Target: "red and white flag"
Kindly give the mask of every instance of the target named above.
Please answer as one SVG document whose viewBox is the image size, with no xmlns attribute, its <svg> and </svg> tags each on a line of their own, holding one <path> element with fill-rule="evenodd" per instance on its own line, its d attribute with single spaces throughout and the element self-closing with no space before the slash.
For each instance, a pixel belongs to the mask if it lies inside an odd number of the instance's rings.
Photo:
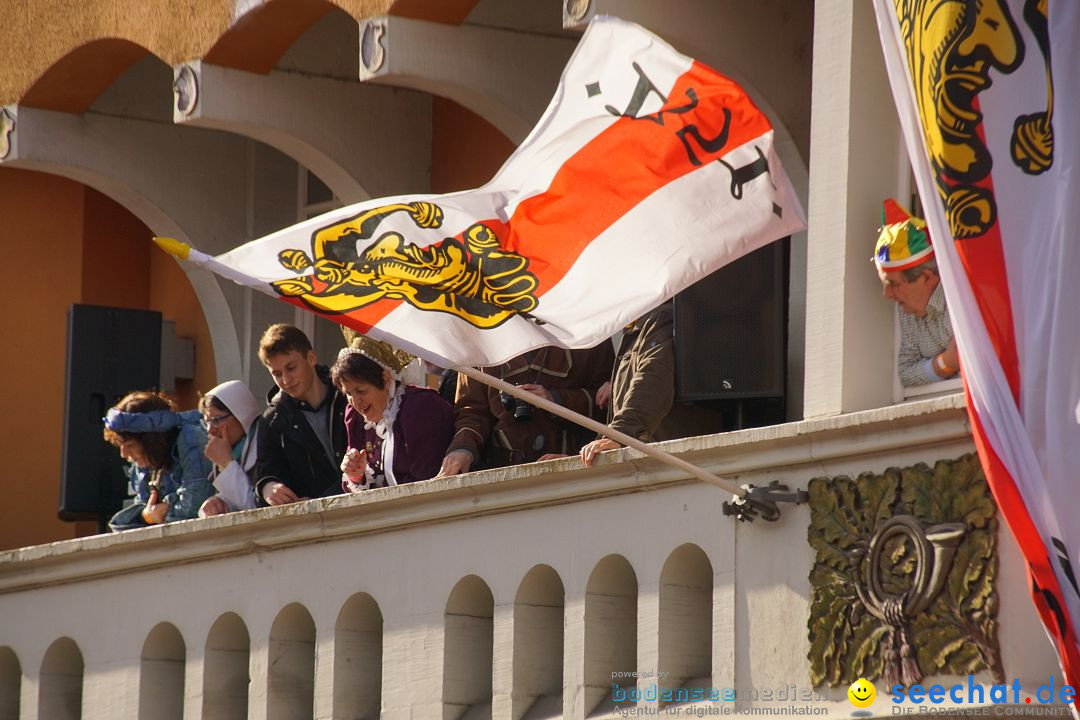
<svg viewBox="0 0 1080 720">
<path fill-rule="evenodd" d="M 368 201 L 337 210 L 249 243 L 214 259 L 193 252 L 190 258 L 220 273 L 445 366 L 496 364 L 538 346 L 589 347 L 606 339 L 628 322 L 719 267 L 770 242 L 805 228 L 804 214 L 774 151 L 771 123 L 734 82 L 687 57 L 639 26 L 606 16 L 593 21 L 565 69 L 554 99 L 534 130 L 489 183 L 479 189 L 441 196 L 406 196 Z"/>
<path fill-rule="evenodd" d="M 1069 685 L 1080 687 L 1080 649 L 1077 644 L 1080 597 L 1076 574 L 1080 543 L 1080 419 L 1077 415 L 1080 384 L 1080 127 L 1076 124 L 1080 102 L 1080 2 L 1068 0 L 875 0 L 880 35 L 893 91 L 931 233 L 958 344 L 976 444 L 994 496 L 1028 563 L 1034 602 L 1058 652 Z"/>
</svg>

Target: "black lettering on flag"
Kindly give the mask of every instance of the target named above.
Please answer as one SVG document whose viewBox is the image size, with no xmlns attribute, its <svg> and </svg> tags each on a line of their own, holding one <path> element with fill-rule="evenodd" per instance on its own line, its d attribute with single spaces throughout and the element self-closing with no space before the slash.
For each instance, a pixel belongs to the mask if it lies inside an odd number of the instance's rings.
<svg viewBox="0 0 1080 720">
<path fill-rule="evenodd" d="M 690 112 L 698 106 L 698 97 L 694 88 L 688 87 L 685 91 L 688 102 L 682 106 L 664 109 L 653 114 L 639 115 L 647 99 L 652 95 L 658 97 L 662 104 L 667 104 L 668 99 L 651 80 L 636 61 L 631 64 L 638 77 L 633 93 L 624 110 L 620 111 L 612 105 L 605 105 L 605 110 L 610 114 L 635 120 L 648 120 L 664 126 L 665 116 Z M 682 143 L 690 163 L 696 166 L 705 164 L 698 156 L 698 150 L 708 154 L 716 154 L 726 146 L 730 132 L 732 113 L 726 106 L 723 110 L 723 125 L 718 134 L 710 138 L 705 137 L 695 123 L 688 123 L 674 132 Z M 758 148 L 759 159 L 738 169 L 720 161 L 732 174 L 731 193 L 737 199 L 741 199 L 743 185 L 761 174 L 768 174 L 768 162 Z M 599 93 L 599 83 L 592 83 L 586 87 L 589 97 Z M 783 210 L 774 204 L 773 212 L 780 216 Z"/>
<path fill-rule="evenodd" d="M 660 99 L 662 104 L 666 104 L 668 99 L 655 85 L 635 61 L 631 65 L 639 77 L 631 98 L 624 111 L 619 111 L 614 107 L 610 105 L 605 106 L 606 111 L 615 116 L 626 117 L 636 120 L 649 120 L 664 125 L 664 114 L 681 114 L 692 110 L 699 104 L 694 88 L 688 88 L 686 94 L 689 101 L 686 105 L 659 111 L 656 113 L 643 116 L 638 115 L 649 95 L 654 94 Z"/>
<path fill-rule="evenodd" d="M 1052 544 L 1059 553 L 1057 558 L 1060 566 L 1075 593 L 1080 597 L 1080 591 L 1065 544 L 1057 538 L 1051 537 Z"/>
<path fill-rule="evenodd" d="M 736 168 L 717 157 L 717 162 L 724 166 L 731 174 L 731 185 L 730 190 L 734 199 L 741 200 L 743 196 L 743 187 L 752 180 L 761 175 L 769 175 L 769 168 L 767 159 L 759 148 L 755 146 L 758 158 L 750 163 Z M 774 204 L 773 213 L 782 217 L 782 209 Z"/>
<path fill-rule="evenodd" d="M 1054 615 L 1059 638 L 1065 637 L 1067 626 L 1063 609 L 1056 595 L 1050 591 L 1040 587 L 1032 575 L 1031 580 L 1033 594 L 1041 596 L 1049 609 Z"/>
<path fill-rule="evenodd" d="M 699 166 L 703 164 L 695 154 L 688 137 L 692 137 L 704 151 L 711 154 L 717 152 L 726 145 L 731 123 L 731 111 L 727 108 L 723 108 L 724 122 L 723 127 L 718 135 L 710 139 L 703 138 L 697 126 L 693 124 L 687 126 L 677 131 L 676 134 L 682 142 L 691 163 Z"/>
</svg>

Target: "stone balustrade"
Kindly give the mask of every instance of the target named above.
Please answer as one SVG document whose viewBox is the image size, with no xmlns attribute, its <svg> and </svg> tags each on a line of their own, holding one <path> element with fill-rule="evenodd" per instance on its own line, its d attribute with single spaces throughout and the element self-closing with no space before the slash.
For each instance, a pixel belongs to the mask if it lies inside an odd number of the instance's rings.
<svg viewBox="0 0 1080 720">
<path fill-rule="evenodd" d="M 821 715 L 849 716 L 846 688 L 809 688 L 808 669 L 811 548 L 807 542 L 808 508 L 786 506 L 778 523 L 737 523 L 721 513 L 727 494 L 625 449 L 586 470 L 576 458 L 485 472 L 370 492 L 5 552 L 0 562 L 0 719 L 232 719 L 365 718 L 449 720 L 600 717 L 636 705 L 622 697 L 642 695 L 637 708 L 687 714 L 763 708 L 792 694 Z M 804 489 L 812 477 L 846 475 L 954 458 L 973 451 L 962 398 L 950 396 L 854 414 L 666 443 L 665 449 L 740 484 L 778 481 Z M 1006 674 L 1031 687 L 1059 676 L 1053 653 L 1037 623 L 1017 550 L 1003 529 L 999 538 L 1000 641 Z M 651 697 L 652 688 L 734 689 L 738 700 L 665 705 Z M 890 710 L 879 682 L 879 714 Z"/>
</svg>

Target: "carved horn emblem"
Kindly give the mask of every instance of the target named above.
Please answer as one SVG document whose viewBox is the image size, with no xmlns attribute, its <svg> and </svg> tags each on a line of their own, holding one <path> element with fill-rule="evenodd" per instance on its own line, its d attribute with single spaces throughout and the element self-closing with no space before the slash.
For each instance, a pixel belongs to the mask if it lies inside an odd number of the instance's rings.
<svg viewBox="0 0 1080 720">
<path fill-rule="evenodd" d="M 856 579 L 856 592 L 868 611 L 891 627 L 891 640 L 898 652 L 886 655 L 895 659 L 886 664 L 883 674 L 888 684 L 899 682 L 907 686 L 919 682 L 922 677 L 909 636 L 908 620 L 926 610 L 941 591 L 948 576 L 956 550 L 965 535 L 964 523 L 941 523 L 926 528 L 913 516 L 901 515 L 884 522 L 875 530 L 866 548 L 853 549 L 849 555 Z M 883 580 L 883 564 L 889 560 L 883 555 L 891 540 L 903 538 L 913 547 L 912 585 L 900 592 L 890 592 L 885 588 Z"/>
</svg>

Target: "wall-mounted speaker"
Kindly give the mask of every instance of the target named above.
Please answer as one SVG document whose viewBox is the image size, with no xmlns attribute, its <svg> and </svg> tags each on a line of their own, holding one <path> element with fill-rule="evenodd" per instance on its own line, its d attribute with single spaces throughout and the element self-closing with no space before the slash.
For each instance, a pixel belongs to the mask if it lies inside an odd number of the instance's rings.
<svg viewBox="0 0 1080 720">
<path fill-rule="evenodd" d="M 676 392 L 678 401 L 739 400 L 758 398 L 783 398 L 785 391 L 786 357 L 788 239 L 784 238 L 755 251 L 725 266 L 676 295 L 674 306 L 674 344 L 676 356 Z"/>
<path fill-rule="evenodd" d="M 130 391 L 155 389 L 160 383 L 162 316 L 157 312 L 75 304 L 69 310 L 65 402 L 59 516 L 63 520 L 106 519 L 120 509 L 128 492 L 121 459 L 116 449 L 103 439 L 103 417 L 108 409 Z"/>
</svg>

